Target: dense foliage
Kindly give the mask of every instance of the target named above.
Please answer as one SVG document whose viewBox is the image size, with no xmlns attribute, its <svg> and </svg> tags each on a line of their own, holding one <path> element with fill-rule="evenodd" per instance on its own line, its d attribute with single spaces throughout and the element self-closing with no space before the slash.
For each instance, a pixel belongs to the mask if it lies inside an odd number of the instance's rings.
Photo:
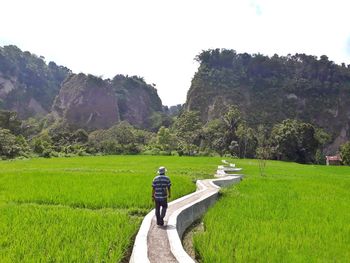
<svg viewBox="0 0 350 263">
<path fill-rule="evenodd" d="M 298 121 L 294 120 L 286 120 L 279 124 L 275 125 L 272 131 L 271 138 L 272 142 L 271 143 L 276 156 L 278 160 L 288 160 L 303 163 L 309 163 L 314 161 L 315 154 L 319 143 L 318 142 L 315 136 L 315 128 L 310 124 L 302 123 Z"/>
<path fill-rule="evenodd" d="M 170 121 L 168 115 L 163 111 L 163 107 L 154 84 L 151 85 L 146 83 L 142 77 L 134 76 L 125 76 L 119 74 L 114 77 L 111 82 L 112 83 L 112 87 L 116 94 L 118 102 L 118 107 L 121 120 L 124 120 L 139 127 L 154 131 L 158 130 L 163 125 L 169 125 Z M 142 125 L 139 125 L 141 121 Z"/>
<path fill-rule="evenodd" d="M 118 117 L 114 126 L 104 129 L 78 129 L 77 121 L 64 115 L 57 117 L 54 112 L 41 119 L 37 117 L 21 120 L 16 116 L 22 114 L 9 111 L 0 111 L 0 121 L 1 135 L 5 140 L 2 144 L 1 158 L 11 158 L 35 155 L 47 157 L 98 154 L 224 155 L 236 156 L 242 158 L 250 158 L 286 160 L 304 163 L 325 163 L 325 149 L 339 135 L 339 131 L 346 129 L 348 97 L 347 93 L 350 89 L 350 69 L 344 65 L 339 66 L 328 60 L 327 56 L 316 57 L 303 54 L 289 55 L 285 57 L 242 54 L 238 54 L 233 50 L 217 49 L 204 51 L 196 57 L 201 66 L 193 79 L 187 102 L 184 108 L 180 105 L 169 107 L 163 107 L 154 85 L 147 84 L 142 77 L 117 75 L 112 80 L 83 75 L 82 82 L 94 87 L 107 86 L 117 95 Z M 61 82 L 71 72 L 66 68 L 59 66 L 52 62 L 47 65 L 43 59 L 28 52 L 23 52 L 15 46 L 6 46 L 0 49 L 0 76 L 14 76 L 22 83 L 26 96 L 22 97 L 17 94 L 23 89 L 12 89 L 1 107 L 9 107 L 8 102 L 20 104 L 22 99 L 34 97 L 49 108 Z M 79 98 L 82 87 L 80 82 L 68 87 L 68 90 L 78 96 L 69 98 L 74 101 Z M 346 145 L 342 148 L 344 163 L 347 163 Z M 81 118 L 81 112 L 74 108 L 69 110 Z M 259 129 L 260 123 L 265 125 L 263 135 Z M 61 113 L 67 113 L 68 109 L 64 106 Z M 92 117 L 90 110 L 89 106 L 86 115 Z M 14 102 L 10 99 L 14 91 Z"/>
<path fill-rule="evenodd" d="M 61 83 L 71 72 L 68 68 L 56 65 L 53 61 L 46 64 L 44 57 L 39 57 L 27 51 L 23 52 L 18 47 L 11 45 L 8 46 L 0 47 L 0 76 L 7 78 L 13 78 L 18 82 L 21 88 L 12 90 L 3 98 L 3 103 L 0 103 L 0 107 L 4 109 L 10 109 L 19 104 L 27 104 L 30 98 L 34 98 L 46 111 L 50 110 L 54 99 L 58 93 Z M 23 117 L 28 117 L 32 115 L 32 113 L 24 110 L 18 113 Z"/>
<path fill-rule="evenodd" d="M 271 129 L 274 124 L 280 123 L 286 119 L 296 119 L 324 129 L 331 135 L 331 143 L 340 135 L 342 130 L 346 131 L 346 136 L 350 139 L 350 131 L 347 125 L 349 121 L 350 89 L 350 65 L 338 65 L 331 61 L 325 56 L 317 57 L 304 54 L 281 56 L 275 55 L 271 57 L 258 54 L 237 53 L 233 50 L 221 49 L 205 50 L 195 58 L 200 64 L 199 68 L 194 77 L 187 96 L 186 109 L 200 112 L 203 122 L 223 116 L 228 105 L 237 105 L 249 126 L 256 127 L 261 124 Z M 334 151 L 340 145 L 336 145 L 331 149 Z"/>
<path fill-rule="evenodd" d="M 340 149 L 340 153 L 343 163 L 347 165 L 350 165 L 350 141 L 348 141 L 348 142 L 342 145 Z"/>
<path fill-rule="evenodd" d="M 17 47 L 12 45 L 0 47 L 0 109 L 16 111 L 21 119 L 43 116 L 50 112 L 58 118 L 64 118 L 72 125 L 89 130 L 109 127 L 121 120 L 125 120 L 136 127 L 156 131 L 162 126 L 169 126 L 171 122 L 170 114 L 176 114 L 177 108 L 172 108 L 172 112 L 163 107 L 154 84 L 147 84 L 142 77 L 117 74 L 112 80 L 85 74 L 73 74 L 68 68 L 57 65 L 53 62 L 46 63 L 44 57 L 39 57 L 27 51 L 23 52 Z M 107 118 L 103 118 L 109 124 L 104 126 L 105 122 L 95 120 L 102 111 Z M 96 106 L 96 112 L 93 111 Z"/>
<path fill-rule="evenodd" d="M 218 155 L 222 156 L 226 155 L 242 158 L 257 158 L 262 160 L 271 159 L 290 161 L 302 163 L 325 163 L 323 151 L 324 146 L 329 140 L 329 135 L 323 130 L 310 124 L 291 119 L 287 119 L 274 125 L 271 129 L 261 126 L 257 128 L 249 126 L 237 107 L 230 106 L 222 117 L 211 120 L 205 124 L 201 122 L 199 113 L 192 111 L 183 111 L 179 116 L 174 118 L 171 125 L 167 127 L 162 126 L 155 132 L 148 131 L 137 128 L 124 121 L 118 123 L 110 128 L 97 130 L 90 132 L 80 129 L 75 130 L 67 124 L 50 119 L 50 116 L 42 119 L 29 119 L 25 121 L 18 120 L 15 113 L 6 111 L 0 111 L 0 124 L 2 140 L 1 145 L 1 158 L 14 158 L 20 156 L 39 156 L 46 157 L 57 156 L 127 154 L 169 155 L 202 155 L 209 156 Z M 341 148 L 344 162 L 348 165 L 346 145 Z"/>
</svg>

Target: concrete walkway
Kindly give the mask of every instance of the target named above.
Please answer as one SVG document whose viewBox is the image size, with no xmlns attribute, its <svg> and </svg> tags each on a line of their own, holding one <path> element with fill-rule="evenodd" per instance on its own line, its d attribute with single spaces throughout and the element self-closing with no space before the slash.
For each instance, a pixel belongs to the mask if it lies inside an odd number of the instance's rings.
<svg viewBox="0 0 350 263">
<path fill-rule="evenodd" d="M 189 262 L 194 263 L 194 261 L 184 250 L 181 243 L 181 239 L 184 232 L 194 221 L 200 218 L 217 199 L 220 186 L 229 185 L 240 181 L 243 176 L 225 176 L 218 179 L 197 180 L 197 191 L 193 193 L 180 198 L 169 203 L 164 226 L 157 226 L 154 210 L 147 214 L 142 223 L 139 231 L 136 237 L 135 242 L 130 260 L 130 263 L 155 263 L 180 262 L 178 263 Z"/>
</svg>

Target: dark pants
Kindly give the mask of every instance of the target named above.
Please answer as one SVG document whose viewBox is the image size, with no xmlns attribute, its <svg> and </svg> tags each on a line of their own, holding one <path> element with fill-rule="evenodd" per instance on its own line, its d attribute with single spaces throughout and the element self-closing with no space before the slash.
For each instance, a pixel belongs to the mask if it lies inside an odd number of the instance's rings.
<svg viewBox="0 0 350 263">
<path fill-rule="evenodd" d="M 163 220 L 165 216 L 168 205 L 167 203 L 167 199 L 163 199 L 161 200 L 155 200 L 155 212 L 157 220 L 157 225 L 162 225 L 164 224 L 164 220 Z M 162 209 L 159 208 L 163 207 L 162 208 Z"/>
</svg>

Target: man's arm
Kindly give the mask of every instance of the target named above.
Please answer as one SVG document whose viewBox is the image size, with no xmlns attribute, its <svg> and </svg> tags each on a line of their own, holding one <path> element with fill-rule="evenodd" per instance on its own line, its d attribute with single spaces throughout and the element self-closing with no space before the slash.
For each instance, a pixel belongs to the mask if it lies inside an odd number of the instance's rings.
<svg viewBox="0 0 350 263">
<path fill-rule="evenodd" d="M 155 190 L 152 186 L 152 200 L 156 199 L 155 198 Z"/>
<path fill-rule="evenodd" d="M 169 199 L 171 196 L 171 187 L 170 186 L 167 188 L 168 192 L 167 190 L 168 194 Z"/>
<path fill-rule="evenodd" d="M 171 182 L 169 178 L 168 179 L 168 184 L 167 188 L 168 192 L 168 196 L 170 199 L 171 195 Z"/>
</svg>

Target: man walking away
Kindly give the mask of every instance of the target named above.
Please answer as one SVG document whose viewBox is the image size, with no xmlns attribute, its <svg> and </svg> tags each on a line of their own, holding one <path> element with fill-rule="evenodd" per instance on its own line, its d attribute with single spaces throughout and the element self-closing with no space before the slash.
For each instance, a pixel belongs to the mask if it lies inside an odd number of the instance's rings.
<svg viewBox="0 0 350 263">
<path fill-rule="evenodd" d="M 158 170 L 158 176 L 157 176 L 153 179 L 152 188 L 153 186 L 152 194 L 152 198 L 155 202 L 155 212 L 157 220 L 157 225 L 164 225 L 164 219 L 168 205 L 167 202 L 167 198 L 171 196 L 171 182 L 168 176 L 165 175 L 166 169 L 165 167 L 160 167 Z"/>
</svg>

